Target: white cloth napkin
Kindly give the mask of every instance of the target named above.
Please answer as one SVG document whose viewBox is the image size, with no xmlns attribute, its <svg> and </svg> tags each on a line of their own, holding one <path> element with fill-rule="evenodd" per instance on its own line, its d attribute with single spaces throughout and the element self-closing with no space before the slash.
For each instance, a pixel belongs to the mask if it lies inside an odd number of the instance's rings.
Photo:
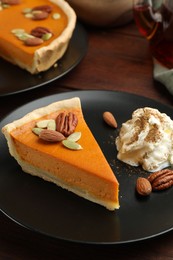
<svg viewBox="0 0 173 260">
<path fill-rule="evenodd" d="M 154 69 L 153 73 L 154 79 L 160 82 L 167 88 L 169 92 L 173 95 L 173 69 L 169 69 L 160 64 L 157 60 L 154 59 Z"/>
</svg>

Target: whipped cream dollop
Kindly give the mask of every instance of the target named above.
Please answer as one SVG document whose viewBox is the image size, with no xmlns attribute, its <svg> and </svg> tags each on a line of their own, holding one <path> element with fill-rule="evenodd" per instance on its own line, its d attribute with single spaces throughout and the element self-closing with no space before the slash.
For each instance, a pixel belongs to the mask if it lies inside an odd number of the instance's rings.
<svg viewBox="0 0 173 260">
<path fill-rule="evenodd" d="M 117 158 L 122 161 L 128 164 L 133 166 L 137 166 L 141 165 L 144 170 L 151 172 L 157 171 L 169 166 L 173 164 L 173 122 L 169 116 L 164 113 L 160 113 L 157 109 L 147 107 L 136 109 L 132 114 L 132 118 L 127 121 L 128 122 L 123 123 L 118 136 L 115 141 L 116 146 L 118 151 Z"/>
</svg>

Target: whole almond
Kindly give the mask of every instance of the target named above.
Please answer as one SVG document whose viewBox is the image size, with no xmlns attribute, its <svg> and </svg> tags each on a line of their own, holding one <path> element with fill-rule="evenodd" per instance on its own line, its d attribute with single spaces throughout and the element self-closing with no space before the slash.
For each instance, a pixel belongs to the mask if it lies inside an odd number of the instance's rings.
<svg viewBox="0 0 173 260">
<path fill-rule="evenodd" d="M 136 189 L 139 194 L 143 196 L 147 196 L 152 192 L 152 188 L 151 184 L 148 180 L 148 179 L 141 177 L 140 176 L 137 180 L 136 185 Z"/>
<path fill-rule="evenodd" d="M 114 128 L 117 128 L 117 122 L 115 118 L 111 112 L 106 111 L 106 112 L 103 113 L 103 118 L 106 123 L 110 126 Z"/>
<path fill-rule="evenodd" d="M 32 19 L 35 20 L 43 20 L 47 18 L 49 14 L 48 13 L 48 12 L 36 10 L 37 11 L 33 11 L 32 14 Z"/>
<path fill-rule="evenodd" d="M 44 129 L 40 132 L 39 137 L 39 138 L 45 141 L 50 142 L 59 142 L 65 139 L 64 135 L 59 132 L 53 130 L 45 129 Z"/>
<path fill-rule="evenodd" d="M 25 45 L 30 46 L 36 46 L 41 45 L 44 41 L 40 38 L 34 37 L 32 38 L 28 38 L 24 41 Z"/>
</svg>

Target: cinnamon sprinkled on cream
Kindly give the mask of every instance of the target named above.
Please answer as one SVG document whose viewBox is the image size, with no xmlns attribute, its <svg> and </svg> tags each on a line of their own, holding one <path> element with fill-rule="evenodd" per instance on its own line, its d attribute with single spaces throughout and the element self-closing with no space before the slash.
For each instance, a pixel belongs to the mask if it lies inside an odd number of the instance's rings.
<svg viewBox="0 0 173 260">
<path fill-rule="evenodd" d="M 128 164 L 133 166 L 137 166 L 141 165 L 144 170 L 150 171 L 154 171 L 165 168 L 173 163 L 173 122 L 170 117 L 163 113 L 160 113 L 157 109 L 146 107 L 144 108 L 140 108 L 134 111 L 132 115 L 132 119 L 128 120 L 127 122 L 123 123 L 118 137 L 117 137 L 115 142 L 117 147 L 118 153 L 117 158 L 122 161 Z"/>
</svg>

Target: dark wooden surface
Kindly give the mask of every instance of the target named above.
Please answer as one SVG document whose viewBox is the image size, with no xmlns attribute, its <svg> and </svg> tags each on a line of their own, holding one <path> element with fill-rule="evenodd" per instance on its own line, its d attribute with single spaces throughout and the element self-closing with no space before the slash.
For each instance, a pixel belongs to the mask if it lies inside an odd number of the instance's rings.
<svg viewBox="0 0 173 260">
<path fill-rule="evenodd" d="M 86 28 L 88 35 L 89 44 L 87 53 L 81 63 L 67 75 L 62 78 L 47 85 L 31 91 L 0 98 L 0 118 L 2 118 L 14 109 L 28 102 L 51 94 L 74 90 L 97 89 L 118 90 L 142 95 L 172 106 L 173 102 L 173 98 L 168 92 L 165 87 L 152 79 L 153 68 L 152 59 L 148 47 L 148 43 L 139 34 L 133 22 L 123 27 L 107 29 Z M 26 229 L 10 220 L 1 211 L 0 216 L 0 259 L 74 259 L 72 260 L 81 259 L 132 259 L 169 260 L 173 259 L 173 230 L 163 235 L 147 240 L 135 243 L 119 245 L 85 245 L 61 241 L 47 237 Z"/>
</svg>

